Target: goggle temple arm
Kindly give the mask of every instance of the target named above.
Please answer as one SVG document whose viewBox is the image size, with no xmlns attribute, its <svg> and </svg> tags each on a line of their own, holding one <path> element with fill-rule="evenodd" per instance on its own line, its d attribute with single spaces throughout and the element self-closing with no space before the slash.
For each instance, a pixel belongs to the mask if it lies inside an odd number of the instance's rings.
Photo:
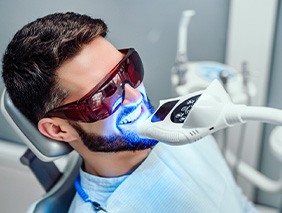
<svg viewBox="0 0 282 213">
<path fill-rule="evenodd" d="M 84 121 L 85 121 L 85 119 L 83 115 L 79 106 L 77 105 L 79 104 L 75 104 L 75 105 L 68 106 L 63 108 L 59 108 L 54 110 L 47 113 L 47 117 L 58 117 L 64 119 L 70 120 L 74 120 L 79 121 L 77 120 Z"/>
</svg>

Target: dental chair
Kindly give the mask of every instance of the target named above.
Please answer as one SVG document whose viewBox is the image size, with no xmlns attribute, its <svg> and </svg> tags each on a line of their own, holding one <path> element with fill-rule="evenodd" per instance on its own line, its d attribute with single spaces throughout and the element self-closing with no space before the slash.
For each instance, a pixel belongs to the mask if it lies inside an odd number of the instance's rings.
<svg viewBox="0 0 282 213">
<path fill-rule="evenodd" d="M 20 159 L 21 163 L 29 167 L 46 192 L 39 200 L 32 204 L 28 210 L 28 212 L 43 213 L 60 213 L 67 212 L 75 193 L 75 189 L 73 185 L 75 179 L 78 173 L 82 161 L 80 157 L 67 143 L 54 141 L 42 135 L 32 123 L 28 121 L 14 105 L 5 89 L 4 90 L 1 99 L 1 111 L 9 124 L 16 133 L 27 146 L 27 150 Z"/>
</svg>

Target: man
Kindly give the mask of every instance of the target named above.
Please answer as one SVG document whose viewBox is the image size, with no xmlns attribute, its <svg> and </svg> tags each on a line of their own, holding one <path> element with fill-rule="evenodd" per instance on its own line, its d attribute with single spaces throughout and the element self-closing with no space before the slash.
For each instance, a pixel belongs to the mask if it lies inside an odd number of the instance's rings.
<svg viewBox="0 0 282 213">
<path fill-rule="evenodd" d="M 118 50 L 106 39 L 107 27 L 104 21 L 73 13 L 58 13 L 46 16 L 28 24 L 18 31 L 8 46 L 3 58 L 3 78 L 8 92 L 13 102 L 27 118 L 37 125 L 40 132 L 47 137 L 68 143 L 81 155 L 84 161 L 78 178 L 75 183 L 77 193 L 70 208 L 69 212 L 93 212 L 97 211 L 122 212 L 255 212 L 254 208 L 240 193 L 219 151 L 212 138 L 208 137 L 192 145 L 175 147 L 165 145 L 154 140 L 139 138 L 136 132 L 137 125 L 150 116 L 153 111 L 146 94 L 143 83 L 143 69 L 142 62 L 137 52 L 133 48 Z"/>
</svg>

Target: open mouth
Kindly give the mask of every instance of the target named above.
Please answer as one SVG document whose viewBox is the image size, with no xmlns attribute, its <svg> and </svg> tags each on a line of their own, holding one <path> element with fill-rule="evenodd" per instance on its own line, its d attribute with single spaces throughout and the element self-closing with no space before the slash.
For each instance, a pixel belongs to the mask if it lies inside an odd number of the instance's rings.
<svg viewBox="0 0 282 213">
<path fill-rule="evenodd" d="M 140 105 L 139 107 L 138 107 L 133 111 L 123 117 L 119 123 L 121 125 L 132 123 L 138 119 L 141 114 L 142 110 Z"/>
</svg>

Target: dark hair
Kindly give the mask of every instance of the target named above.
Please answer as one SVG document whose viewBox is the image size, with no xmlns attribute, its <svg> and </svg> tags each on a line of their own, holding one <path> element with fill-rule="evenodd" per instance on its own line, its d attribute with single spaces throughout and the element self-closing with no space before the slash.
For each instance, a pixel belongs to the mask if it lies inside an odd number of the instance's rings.
<svg viewBox="0 0 282 213">
<path fill-rule="evenodd" d="M 107 25 L 100 19 L 94 19 L 86 15 L 82 15 L 70 12 L 66 13 L 55 13 L 36 20 L 26 25 L 16 33 L 12 40 L 9 44 L 3 57 L 2 66 L 3 71 L 2 76 L 8 92 L 15 106 L 31 121 L 36 124 L 43 115 L 51 109 L 60 105 L 67 95 L 67 91 L 64 91 L 58 84 L 56 76 L 56 70 L 67 60 L 73 57 L 82 49 L 83 45 L 89 43 L 91 40 L 99 35 L 105 37 L 107 33 Z"/>
</svg>

